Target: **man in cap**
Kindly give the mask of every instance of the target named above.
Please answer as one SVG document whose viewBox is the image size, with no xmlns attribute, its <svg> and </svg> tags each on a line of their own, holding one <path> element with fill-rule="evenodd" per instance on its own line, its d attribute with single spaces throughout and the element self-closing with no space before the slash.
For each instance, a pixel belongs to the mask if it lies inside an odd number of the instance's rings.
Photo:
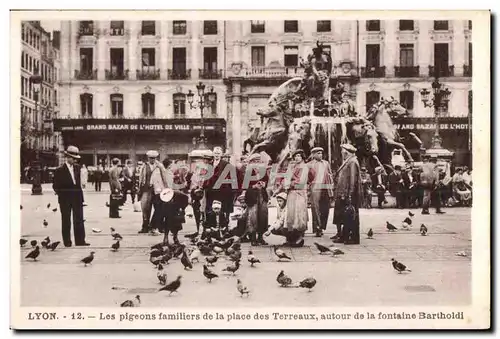
<svg viewBox="0 0 500 339">
<path fill-rule="evenodd" d="M 212 201 L 217 200 L 222 203 L 222 212 L 227 220 L 233 209 L 233 194 L 231 184 L 220 184 L 223 179 L 225 179 L 220 176 L 224 173 L 227 166 L 231 166 L 228 162 L 222 159 L 223 152 L 221 147 L 215 147 L 213 151 L 213 174 L 207 181 L 205 185 L 207 204 L 207 212 L 211 211 Z"/>
<path fill-rule="evenodd" d="M 402 167 L 399 165 L 395 165 L 394 170 L 389 176 L 388 181 L 389 179 L 389 189 L 391 193 L 396 199 L 396 208 L 405 208 L 406 206 L 404 199 L 404 182 L 402 176 Z"/>
<path fill-rule="evenodd" d="M 334 241 L 335 243 L 356 244 L 360 244 L 359 225 L 359 208 L 362 202 L 362 186 L 360 172 L 360 166 L 356 154 L 356 148 L 349 144 L 343 144 L 341 147 L 342 156 L 344 160 L 337 172 L 336 178 L 337 178 L 334 194 L 335 202 L 333 223 L 337 225 L 337 237 Z"/>
<path fill-rule="evenodd" d="M 109 172 L 110 198 L 109 207 L 109 218 L 120 218 L 119 213 L 119 207 L 122 201 L 124 191 L 122 187 L 122 183 L 119 181 L 122 170 L 119 166 L 121 161 L 117 158 L 113 158 L 111 164 L 112 162 L 112 166 Z"/>
<path fill-rule="evenodd" d="M 309 167 L 313 176 L 313 182 L 310 188 L 311 209 L 313 221 L 312 220 L 313 231 L 316 235 L 316 237 L 321 237 L 326 229 L 330 206 L 330 201 L 333 197 L 333 177 L 330 165 L 327 161 L 323 160 L 323 148 L 319 147 L 314 147 L 311 151 L 312 159 L 308 164 Z"/>
<path fill-rule="evenodd" d="M 373 191 L 377 194 L 378 202 L 378 208 L 382 208 L 382 203 L 386 204 L 388 203 L 385 197 L 387 176 L 386 172 L 383 166 L 379 166 L 375 168 L 375 172 L 372 177 L 372 183 Z"/>
<path fill-rule="evenodd" d="M 75 163 L 80 157 L 78 148 L 70 145 L 64 153 L 65 157 L 65 163 L 61 166 L 57 168 L 54 174 L 53 184 L 53 188 L 58 197 L 61 215 L 62 227 L 62 239 L 65 246 L 72 247 L 71 234 L 71 214 L 73 214 L 73 227 L 75 242 L 75 246 L 90 246 L 85 240 L 85 232 L 83 216 L 83 207 L 84 199 L 83 192 L 81 188 L 81 184 L 80 167 Z"/>
</svg>

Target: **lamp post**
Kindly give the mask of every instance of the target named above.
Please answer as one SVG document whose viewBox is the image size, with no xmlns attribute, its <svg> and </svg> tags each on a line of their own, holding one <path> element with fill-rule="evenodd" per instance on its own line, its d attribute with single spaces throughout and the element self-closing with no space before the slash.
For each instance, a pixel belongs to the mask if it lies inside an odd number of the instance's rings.
<svg viewBox="0 0 500 339">
<path fill-rule="evenodd" d="M 216 94 L 211 86 L 209 93 L 205 94 L 205 85 L 200 81 L 196 87 L 198 94 L 198 100 L 194 104 L 194 94 L 190 89 L 187 95 L 187 99 L 191 109 L 196 108 L 200 108 L 201 118 L 201 128 L 200 135 L 197 139 L 198 143 L 198 149 L 203 150 L 207 149 L 206 142 L 204 127 L 204 116 L 203 112 L 205 107 L 208 107 L 208 105 L 213 103 L 216 99 Z"/>
<path fill-rule="evenodd" d="M 422 102 L 424 103 L 424 107 L 433 107 L 434 109 L 435 130 L 434 134 L 432 138 L 432 149 L 442 149 L 442 139 L 440 135 L 440 131 L 439 120 L 440 109 L 444 108 L 448 103 L 450 99 L 449 98 L 451 93 L 448 88 L 444 88 L 444 85 L 440 83 L 438 77 L 435 78 L 431 85 L 432 89 L 433 97 L 429 99 L 429 95 L 432 93 L 427 89 L 422 89 L 420 93 L 422 97 Z"/>
<path fill-rule="evenodd" d="M 36 126 L 35 133 L 36 137 L 35 142 L 35 160 L 32 164 L 33 172 L 32 195 L 42 195 L 41 174 L 40 152 L 39 147 L 40 149 L 39 141 L 38 130 L 40 126 Z M 38 68 L 35 68 L 34 73 L 35 74 L 30 77 L 30 81 L 33 85 L 33 90 L 35 105 L 35 116 L 38 117 L 38 103 L 40 90 L 41 88 L 42 78 L 39 74 Z M 38 118 L 34 120 L 38 122 Z"/>
</svg>

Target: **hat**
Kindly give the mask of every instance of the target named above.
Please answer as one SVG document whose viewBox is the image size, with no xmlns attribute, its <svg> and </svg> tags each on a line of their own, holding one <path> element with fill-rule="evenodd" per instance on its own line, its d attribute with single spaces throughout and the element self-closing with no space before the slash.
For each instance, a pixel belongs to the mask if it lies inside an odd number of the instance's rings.
<svg viewBox="0 0 500 339">
<path fill-rule="evenodd" d="M 353 145 L 349 144 L 342 144 L 341 147 L 346 150 L 352 153 L 355 153 L 357 150 Z"/>
<path fill-rule="evenodd" d="M 111 162 L 113 163 L 111 164 L 120 164 L 120 162 L 121 162 L 119 158 L 113 158 Z"/>
<path fill-rule="evenodd" d="M 217 146 L 216 147 L 215 146 L 213 150 L 214 154 L 216 152 L 223 153 L 223 151 L 221 147 Z"/>
<path fill-rule="evenodd" d="M 394 169 L 395 167 L 396 171 L 397 169 L 401 170 L 403 168 L 399 165 L 395 165 Z"/>
<path fill-rule="evenodd" d="M 305 153 L 302 149 L 298 149 L 294 151 L 293 150 L 291 157 L 292 155 L 292 159 L 293 158 L 296 156 L 294 155 L 301 154 L 304 159 L 305 157 Z"/>
<path fill-rule="evenodd" d="M 145 163 L 143 161 L 139 161 L 138 160 L 137 165 L 142 165 Z"/>
<path fill-rule="evenodd" d="M 252 154 L 247 160 L 250 162 L 255 161 L 261 161 L 262 158 L 260 154 L 256 153 Z"/>
<path fill-rule="evenodd" d="M 71 157 L 75 159 L 79 159 L 81 158 L 79 154 L 79 149 L 75 146 L 70 145 L 64 153 L 67 156 Z"/>
<path fill-rule="evenodd" d="M 324 152 L 324 149 L 321 147 L 315 147 L 311 150 L 311 154 L 317 152 Z"/>
<path fill-rule="evenodd" d="M 212 203 L 212 207 L 213 207 L 217 206 L 222 207 L 222 203 L 219 201 L 218 200 L 214 200 Z"/>
<path fill-rule="evenodd" d="M 276 199 L 278 199 L 278 198 L 283 200 L 286 201 L 287 199 L 287 194 L 284 192 L 282 192 L 276 195 Z"/>
<path fill-rule="evenodd" d="M 157 158 L 159 155 L 158 151 L 154 150 L 149 150 L 146 154 L 148 158 Z"/>
<path fill-rule="evenodd" d="M 167 202 L 171 201 L 174 195 L 174 191 L 170 188 L 166 188 L 162 190 L 160 194 L 160 198 L 163 202 Z"/>
</svg>

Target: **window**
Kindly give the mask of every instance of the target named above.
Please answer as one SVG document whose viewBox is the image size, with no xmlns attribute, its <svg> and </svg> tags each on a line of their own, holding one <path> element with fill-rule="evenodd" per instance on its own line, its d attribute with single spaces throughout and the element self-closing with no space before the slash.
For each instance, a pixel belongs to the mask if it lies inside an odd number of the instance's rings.
<svg viewBox="0 0 500 339">
<path fill-rule="evenodd" d="M 123 116 L 123 95 L 121 94 L 112 94 L 110 95 L 111 107 L 111 112 L 113 116 Z"/>
<path fill-rule="evenodd" d="M 204 63 L 204 70 L 212 72 L 217 70 L 217 47 L 205 47 L 203 51 Z"/>
<path fill-rule="evenodd" d="M 187 31 L 187 22 L 185 21 L 173 21 L 173 34 L 176 35 L 185 35 Z"/>
<path fill-rule="evenodd" d="M 284 32 L 287 33 L 297 33 L 298 31 L 298 21 L 296 20 L 285 20 L 284 23 Z"/>
<path fill-rule="evenodd" d="M 124 21 L 111 21 L 110 24 L 110 35 L 115 36 L 120 36 L 124 35 Z"/>
<path fill-rule="evenodd" d="M 142 21 L 142 35 L 155 35 L 155 21 Z"/>
<path fill-rule="evenodd" d="M 366 31 L 380 31 L 380 20 L 367 20 L 366 23 Z"/>
<path fill-rule="evenodd" d="M 174 115 L 185 115 L 186 95 L 182 93 L 177 93 L 173 95 L 174 113 Z"/>
<path fill-rule="evenodd" d="M 414 45 L 412 44 L 400 44 L 400 66 L 403 67 L 410 67 L 414 66 Z"/>
<path fill-rule="evenodd" d="M 21 28 L 22 36 L 22 41 L 25 41 L 25 27 L 23 23 Z"/>
<path fill-rule="evenodd" d="M 399 100 L 402 106 L 404 107 L 410 112 L 413 110 L 414 106 L 414 92 L 412 91 L 401 91 L 400 94 L 400 98 Z"/>
<path fill-rule="evenodd" d="M 438 31 L 445 30 L 445 31 L 449 29 L 448 25 L 448 21 L 444 20 L 440 21 L 441 20 L 435 20 L 434 23 L 434 30 Z"/>
<path fill-rule="evenodd" d="M 253 67 L 264 67 L 265 65 L 265 47 L 263 46 L 254 46 L 251 48 L 252 54 L 251 58 L 252 66 Z"/>
<path fill-rule="evenodd" d="M 468 65 L 471 66 L 472 66 L 473 63 L 472 58 L 472 50 L 473 52 L 472 44 L 470 41 L 468 44 Z"/>
<path fill-rule="evenodd" d="M 84 116 L 92 116 L 93 110 L 93 95 L 88 93 L 85 93 L 80 95 L 81 110 L 81 115 Z"/>
<path fill-rule="evenodd" d="M 24 68 L 25 64 L 25 54 L 26 53 L 22 52 L 21 61 L 21 68 Z"/>
<path fill-rule="evenodd" d="M 117 77 L 123 76 L 124 72 L 124 52 L 123 48 L 111 48 L 110 50 L 110 54 L 111 72 L 112 76 L 119 76 Z"/>
<path fill-rule="evenodd" d="M 473 94 L 472 90 L 469 90 L 468 93 L 468 111 L 469 115 L 472 115 L 473 107 Z"/>
<path fill-rule="evenodd" d="M 146 93 L 142 94 L 142 112 L 144 116 L 154 116 L 155 114 L 155 95 L 150 93 Z"/>
<path fill-rule="evenodd" d="M 210 102 L 208 98 L 208 93 L 205 93 L 205 97 L 204 100 L 207 104 L 206 109 L 207 115 L 217 116 L 217 98 L 216 93 L 214 102 Z"/>
<path fill-rule="evenodd" d="M 54 106 L 58 106 L 58 93 L 56 89 L 54 92 Z"/>
<path fill-rule="evenodd" d="M 25 79 L 22 75 L 21 77 L 21 95 L 24 96 L 25 90 Z"/>
<path fill-rule="evenodd" d="M 265 21 L 261 20 L 252 20 L 251 23 L 251 33 L 265 33 Z"/>
<path fill-rule="evenodd" d="M 449 54 L 448 44 L 446 43 L 435 43 L 434 46 L 434 63 L 435 73 L 436 71 L 438 76 L 446 76 L 448 75 L 449 57 L 448 52 Z M 435 75 L 430 75 L 433 76 Z"/>
<path fill-rule="evenodd" d="M 211 20 L 213 21 L 204 21 L 204 35 L 216 35 L 217 33 L 217 21 L 215 20 Z"/>
<path fill-rule="evenodd" d="M 297 67 L 298 65 L 298 46 L 285 46 L 284 49 L 284 63 L 285 67 Z"/>
<path fill-rule="evenodd" d="M 143 72 L 154 71 L 155 67 L 155 48 L 143 48 L 142 51 L 142 70 Z"/>
<path fill-rule="evenodd" d="M 93 35 L 93 21 L 80 21 L 80 35 Z"/>
<path fill-rule="evenodd" d="M 378 44 L 367 44 L 366 47 L 366 66 L 368 70 L 371 70 L 371 68 L 376 68 L 380 67 L 380 45 Z"/>
<path fill-rule="evenodd" d="M 93 70 L 93 48 L 80 48 L 80 76 L 86 77 L 91 75 Z"/>
<path fill-rule="evenodd" d="M 180 76 L 185 76 L 186 72 L 186 48 L 182 47 L 183 48 L 173 48 L 173 56 L 172 54 L 173 60 L 173 71 L 175 75 Z"/>
<path fill-rule="evenodd" d="M 468 20 L 468 29 L 471 30 L 472 30 L 472 20 Z"/>
<path fill-rule="evenodd" d="M 412 20 L 399 20 L 399 30 L 402 31 L 413 31 L 414 29 L 414 21 Z"/>
<path fill-rule="evenodd" d="M 367 110 L 371 108 L 373 105 L 377 104 L 380 100 L 380 92 L 376 91 L 369 91 L 371 92 L 366 92 L 366 104 Z"/>
<path fill-rule="evenodd" d="M 317 22 L 317 32 L 330 32 L 331 30 L 331 21 L 329 20 L 320 20 L 318 21 Z"/>
<path fill-rule="evenodd" d="M 28 60 L 29 56 L 26 52 L 26 54 L 24 54 L 25 62 L 24 60 L 25 69 L 28 69 Z"/>
</svg>

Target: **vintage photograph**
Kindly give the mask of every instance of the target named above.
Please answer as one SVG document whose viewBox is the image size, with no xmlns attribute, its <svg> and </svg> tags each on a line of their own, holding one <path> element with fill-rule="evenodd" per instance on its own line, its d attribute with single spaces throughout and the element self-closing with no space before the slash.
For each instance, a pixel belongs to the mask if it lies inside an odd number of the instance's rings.
<svg viewBox="0 0 500 339">
<path fill-rule="evenodd" d="M 412 319 L 424 327 L 441 320 L 464 324 L 473 314 L 462 311 L 474 304 L 472 228 L 483 228 L 486 237 L 490 226 L 473 224 L 472 213 L 482 195 L 472 193 L 479 169 L 473 150 L 476 142 L 490 146 L 473 133 L 473 124 L 489 122 L 490 111 L 475 112 L 472 67 L 480 43 L 472 38 L 477 24 L 489 35 L 489 16 L 445 15 L 378 15 L 343 16 L 327 11 L 299 19 L 276 11 L 272 17 L 247 14 L 250 19 L 229 13 L 191 15 L 182 12 L 140 16 L 122 11 L 115 16 L 79 12 L 78 18 L 17 13 L 13 33 L 20 68 L 10 70 L 20 80 L 18 102 L 11 102 L 13 120 L 19 119 L 19 138 L 12 140 L 13 153 L 18 152 L 14 175 L 19 184 L 19 226 L 11 227 L 19 253 L 18 272 L 19 308 L 50 308 L 52 313 L 23 313 L 24 320 L 90 318 L 97 327 L 106 325 L 106 316 L 125 322 L 148 320 L 185 320 L 189 312 L 175 315 L 178 309 L 192 310 L 219 309 L 237 321 L 248 307 L 252 320 L 292 320 L 287 308 L 310 310 L 321 307 L 331 311 L 309 316 L 315 321 L 354 320 L 341 308 L 380 308 L 372 320 Z M 113 309 L 116 314 L 84 313 L 87 307 Z M 388 312 L 385 308 L 406 306 L 419 312 Z M 124 311 L 121 307 L 149 308 L 147 313 Z M 75 313 L 61 314 L 56 308 L 75 308 Z M 269 313 L 255 319 L 255 310 Z M 434 307 L 447 307 L 447 311 L 433 312 Z M 483 137 L 489 138 L 489 124 Z"/>
</svg>

